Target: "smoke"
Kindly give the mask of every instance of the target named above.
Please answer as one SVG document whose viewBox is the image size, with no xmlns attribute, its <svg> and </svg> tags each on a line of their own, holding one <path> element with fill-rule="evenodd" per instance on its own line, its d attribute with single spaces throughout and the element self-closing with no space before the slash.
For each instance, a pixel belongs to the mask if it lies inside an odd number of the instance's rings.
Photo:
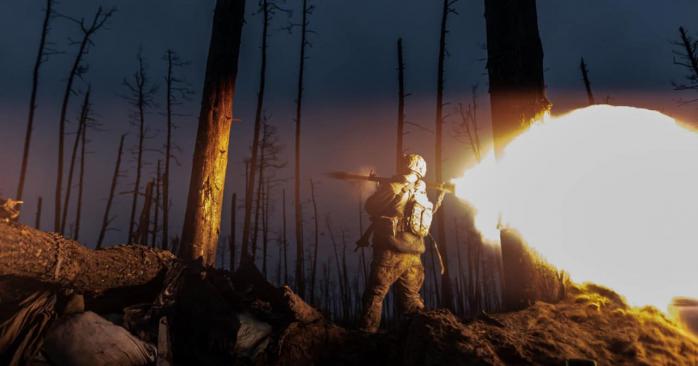
<svg viewBox="0 0 698 366">
<path fill-rule="evenodd" d="M 517 229 L 527 241 L 552 263 L 565 270 L 577 281 L 591 281 L 612 287 L 627 298 L 632 305 L 654 305 L 664 310 L 674 296 L 698 296 L 698 200 L 698 135 L 680 125 L 673 119 L 658 112 L 639 108 L 599 105 L 585 108 L 535 124 L 511 143 L 498 163 L 490 156 L 455 180 L 457 196 L 476 209 L 475 225 L 487 240 L 498 241 L 498 224 Z"/>
</svg>

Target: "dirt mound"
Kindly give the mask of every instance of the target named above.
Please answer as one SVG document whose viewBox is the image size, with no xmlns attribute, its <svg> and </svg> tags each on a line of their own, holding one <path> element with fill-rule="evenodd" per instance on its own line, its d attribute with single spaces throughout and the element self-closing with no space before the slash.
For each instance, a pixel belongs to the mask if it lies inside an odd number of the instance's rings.
<svg viewBox="0 0 698 366">
<path fill-rule="evenodd" d="M 463 323 L 447 311 L 433 311 L 422 314 L 412 319 L 405 333 L 402 361 L 403 365 L 454 365 L 469 362 L 485 365 L 563 365 L 567 359 L 591 359 L 602 365 L 698 365 L 698 340 L 677 326 L 654 308 L 630 308 L 621 297 L 609 289 L 591 284 L 569 287 L 567 296 L 558 305 L 539 302 L 522 311 L 483 317 L 467 324 Z"/>
</svg>

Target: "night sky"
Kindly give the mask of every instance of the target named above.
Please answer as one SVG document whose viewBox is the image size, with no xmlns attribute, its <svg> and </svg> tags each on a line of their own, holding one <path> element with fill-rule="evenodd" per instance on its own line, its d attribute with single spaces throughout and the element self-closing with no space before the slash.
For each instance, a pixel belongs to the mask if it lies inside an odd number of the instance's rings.
<svg viewBox="0 0 698 366">
<path fill-rule="evenodd" d="M 352 243 L 356 235 L 357 190 L 345 183 L 328 180 L 322 173 L 332 170 L 374 170 L 388 176 L 393 170 L 397 106 L 396 39 L 402 37 L 405 46 L 408 120 L 433 130 L 437 52 L 441 1 L 392 0 L 356 2 L 335 0 L 310 0 L 316 8 L 310 18 L 312 47 L 307 52 L 302 155 L 304 198 L 309 198 L 308 179 L 318 180 L 321 216 L 331 212 L 337 229 L 348 229 Z M 136 146 L 136 130 L 129 122 L 130 107 L 122 97 L 126 92 L 121 81 L 136 70 L 136 55 L 141 48 L 152 80 L 160 86 L 155 105 L 145 117 L 149 130 L 146 177 L 152 177 L 164 140 L 164 51 L 170 47 L 191 63 L 179 75 L 189 81 L 196 95 L 180 107 L 175 140 L 182 150 L 176 153 L 181 164 L 172 171 L 172 234 L 179 234 L 186 198 L 214 0 L 125 0 L 100 2 L 105 8 L 118 7 L 107 28 L 99 31 L 86 58 L 90 69 L 75 89 L 83 92 L 89 82 L 93 88 L 95 117 L 103 126 L 89 135 L 85 221 L 81 239 L 88 245 L 95 242 L 106 198 L 119 136 L 128 132 L 127 147 Z M 555 114 L 587 104 L 579 71 L 580 56 L 586 59 L 596 100 L 656 109 L 691 123 L 697 120 L 695 106 L 680 106 L 679 101 L 694 96 L 674 91 L 671 82 L 682 79 L 684 70 L 673 64 L 672 42 L 678 39 L 678 26 L 684 26 L 692 34 L 698 34 L 698 3 L 688 0 L 658 1 L 568 1 L 538 0 L 539 27 L 545 53 L 546 83 Z M 43 14 L 44 1 L 0 0 L 0 140 L 0 196 L 15 195 L 29 99 L 31 76 Z M 472 160 L 469 148 L 451 137 L 452 124 L 458 122 L 456 105 L 469 102 L 471 87 L 477 83 L 482 137 L 488 136 L 489 126 L 483 1 L 460 0 L 456 5 L 458 14 L 450 16 L 445 91 L 447 117 L 445 175 L 458 176 Z M 70 43 L 81 35 L 74 24 L 62 18 L 54 18 L 49 36 L 53 48 L 64 53 L 52 56 L 42 67 L 37 111 L 25 195 L 24 222 L 32 222 L 38 195 L 44 196 L 43 229 L 51 229 L 60 100 L 76 47 Z M 301 0 L 278 1 L 290 13 L 278 12 L 273 19 L 270 38 L 267 95 L 264 111 L 271 124 L 278 126 L 287 159 L 292 167 L 295 86 L 298 66 L 299 30 L 290 33 L 283 28 L 299 21 Z M 247 1 L 234 112 L 239 121 L 233 126 L 222 234 L 228 235 L 227 215 L 233 191 L 242 196 L 243 159 L 249 155 L 259 68 L 261 20 L 256 1 Z M 409 151 L 421 153 L 432 163 L 434 134 L 411 126 L 405 142 Z M 117 217 L 107 243 L 125 242 L 130 196 L 118 196 L 113 212 Z M 73 0 L 61 0 L 55 10 L 75 18 L 91 17 L 99 3 Z M 291 216 L 292 169 L 286 168 L 275 174 L 289 181 L 274 188 L 274 222 L 279 222 L 281 189 L 287 189 Z M 119 191 L 132 190 L 134 159 L 129 153 Z M 73 96 L 70 107 L 68 132 L 74 132 L 81 96 Z M 462 211 L 450 197 L 447 215 L 462 215 Z M 305 204 L 306 237 L 310 237 L 310 205 Z M 67 146 L 71 146 L 74 135 L 67 136 Z"/>
</svg>

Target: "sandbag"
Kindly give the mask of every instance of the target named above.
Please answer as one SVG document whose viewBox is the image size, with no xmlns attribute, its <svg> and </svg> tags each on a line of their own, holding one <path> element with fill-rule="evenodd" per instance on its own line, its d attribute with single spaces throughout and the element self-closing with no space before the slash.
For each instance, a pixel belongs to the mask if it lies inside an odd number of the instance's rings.
<svg viewBox="0 0 698 366">
<path fill-rule="evenodd" d="M 47 358 L 54 364 L 70 366 L 102 366 L 113 365 L 126 366 L 149 365 L 155 361 L 157 351 L 155 347 L 136 338 L 125 329 L 112 323 L 96 314 L 90 311 L 82 313 L 69 315 L 57 320 L 55 324 L 48 332 L 44 341 L 44 352 Z"/>
</svg>

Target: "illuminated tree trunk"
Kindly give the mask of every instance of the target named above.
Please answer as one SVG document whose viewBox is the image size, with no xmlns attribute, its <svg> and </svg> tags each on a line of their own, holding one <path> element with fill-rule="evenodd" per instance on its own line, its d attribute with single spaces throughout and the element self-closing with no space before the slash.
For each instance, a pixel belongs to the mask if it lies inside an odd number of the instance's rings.
<svg viewBox="0 0 698 366">
<path fill-rule="evenodd" d="M 218 0 L 215 10 L 202 99 L 191 177 L 180 250 L 182 258 L 192 260 L 202 257 L 206 264 L 214 265 L 219 235 L 223 194 L 227 164 L 230 129 L 233 117 L 233 103 L 241 34 L 244 12 L 244 0 Z"/>
<path fill-rule="evenodd" d="M 492 123 L 496 156 L 500 159 L 507 144 L 549 109 L 550 105 L 545 95 L 543 60 L 543 51 L 538 30 L 536 4 L 535 0 L 485 0 L 485 13 L 487 33 L 488 60 L 487 66 L 489 77 Z M 549 294 L 541 293 L 541 279 L 548 270 L 537 264 L 530 249 L 516 233 L 506 229 L 501 231 L 501 239 L 503 274 L 503 305 L 506 310 L 521 309 L 536 300 L 553 298 Z"/>
</svg>

